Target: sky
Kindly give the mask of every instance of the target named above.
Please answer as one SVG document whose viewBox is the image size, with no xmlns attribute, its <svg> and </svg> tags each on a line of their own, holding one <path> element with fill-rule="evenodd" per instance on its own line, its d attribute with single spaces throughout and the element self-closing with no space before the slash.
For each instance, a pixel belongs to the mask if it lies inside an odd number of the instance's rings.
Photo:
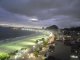
<svg viewBox="0 0 80 60">
<path fill-rule="evenodd" d="M 19 25 L 28 26 L 32 26 L 43 27 L 41 26 L 45 27 L 53 25 L 56 25 L 60 28 L 72 27 L 76 26 L 80 26 L 80 0 L 0 0 L 0 24 Z"/>
</svg>

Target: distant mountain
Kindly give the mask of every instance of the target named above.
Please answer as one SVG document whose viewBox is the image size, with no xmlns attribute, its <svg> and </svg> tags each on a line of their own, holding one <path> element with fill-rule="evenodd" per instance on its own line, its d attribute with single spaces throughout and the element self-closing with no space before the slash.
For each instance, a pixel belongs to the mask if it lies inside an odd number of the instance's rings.
<svg viewBox="0 0 80 60">
<path fill-rule="evenodd" d="M 54 25 L 48 27 L 45 29 L 50 30 L 58 30 L 59 29 L 58 26 Z"/>
</svg>

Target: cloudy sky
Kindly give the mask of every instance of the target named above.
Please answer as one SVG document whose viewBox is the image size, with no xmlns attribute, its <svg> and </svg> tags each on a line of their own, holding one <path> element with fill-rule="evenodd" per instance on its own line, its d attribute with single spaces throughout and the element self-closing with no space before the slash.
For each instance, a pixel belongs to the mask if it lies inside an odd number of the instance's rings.
<svg viewBox="0 0 80 60">
<path fill-rule="evenodd" d="M 33 26 L 45 26 L 56 25 L 60 27 L 60 28 L 67 27 L 76 26 L 80 26 L 80 0 L 0 0 L 0 24 L 14 24 L 18 25 Z"/>
</svg>

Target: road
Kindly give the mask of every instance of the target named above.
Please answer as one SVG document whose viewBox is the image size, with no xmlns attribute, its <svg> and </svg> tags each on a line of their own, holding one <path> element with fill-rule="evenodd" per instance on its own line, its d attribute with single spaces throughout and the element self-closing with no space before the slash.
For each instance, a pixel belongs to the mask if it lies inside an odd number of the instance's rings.
<svg viewBox="0 0 80 60">
<path fill-rule="evenodd" d="M 59 40 L 56 44 L 55 51 L 55 57 L 59 59 L 60 60 L 69 60 L 70 58 L 70 47 L 65 45 L 60 41 Z"/>
<path fill-rule="evenodd" d="M 68 46 L 64 45 L 61 41 L 57 41 L 56 43 L 54 56 L 55 58 L 55 60 L 78 60 L 76 57 L 75 59 L 70 57 L 71 53 L 71 49 L 70 46 Z M 51 60 L 51 59 L 50 58 L 50 60 Z M 52 60 L 53 60 L 53 59 L 52 58 Z"/>
</svg>

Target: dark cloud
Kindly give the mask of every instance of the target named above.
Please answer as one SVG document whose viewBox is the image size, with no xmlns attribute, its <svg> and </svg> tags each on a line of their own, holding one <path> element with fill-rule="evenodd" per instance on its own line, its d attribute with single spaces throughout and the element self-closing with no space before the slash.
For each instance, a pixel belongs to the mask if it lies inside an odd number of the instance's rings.
<svg viewBox="0 0 80 60">
<path fill-rule="evenodd" d="M 2 22 L 15 23 L 21 23 L 25 24 L 23 23 L 28 22 L 29 24 L 29 19 L 31 18 L 24 15 L 16 14 L 15 14 L 7 11 L 0 7 L 0 24 Z"/>
<path fill-rule="evenodd" d="M 38 16 L 33 12 L 36 12 L 37 9 L 38 13 L 41 9 L 42 10 L 46 9 L 46 10 L 54 8 L 52 9 L 56 8 L 60 8 L 58 9 L 62 8 L 62 9 L 67 7 L 72 4 L 73 1 L 72 0 L 68 1 L 70 0 L 2 0 L 2 2 L 0 3 L 2 7 L 3 7 L 7 10 L 12 12 L 24 14 L 29 15 L 33 16 L 31 15 L 35 15 Z M 42 13 L 42 15 L 43 15 L 43 14 Z M 38 11 L 38 10 L 39 10 L 39 11 Z"/>
<path fill-rule="evenodd" d="M 40 21 L 38 22 L 34 22 L 30 24 L 35 25 L 43 25 L 43 26 L 55 24 L 61 27 L 63 26 L 66 27 L 72 26 L 76 25 L 76 26 L 80 25 L 80 0 L 0 0 L 0 6 L 9 12 L 11 12 L 11 15 L 9 18 L 16 20 L 14 21 L 18 20 L 22 22 L 22 21 L 25 22 L 25 21 L 28 22 L 26 21 L 30 18 L 28 17 L 33 17 L 33 16 L 38 18 Z M 23 16 L 24 16 L 25 14 L 26 18 L 25 20 Z M 1 16 L 4 15 L 3 12 Z M 14 19 L 12 16 L 12 15 L 14 15 Z M 22 14 L 22 18 L 20 18 L 21 16 Z M 41 22 L 45 22 L 45 24 L 43 23 Z M 18 14 L 17 16 L 15 15 Z M 8 12 L 7 14 L 9 14 Z M 20 17 L 19 15 L 20 13 Z M 42 21 L 43 20 L 45 21 Z"/>
</svg>

